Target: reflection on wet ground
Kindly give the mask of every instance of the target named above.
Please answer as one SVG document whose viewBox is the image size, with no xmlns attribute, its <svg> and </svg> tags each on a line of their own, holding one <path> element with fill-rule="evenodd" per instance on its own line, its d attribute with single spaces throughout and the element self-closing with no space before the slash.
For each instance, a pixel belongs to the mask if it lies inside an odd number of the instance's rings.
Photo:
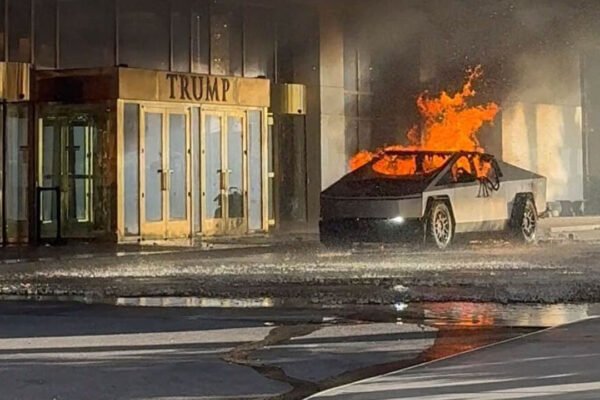
<svg viewBox="0 0 600 400">
<path fill-rule="evenodd" d="M 385 320 L 389 322 L 394 314 L 398 323 L 414 323 L 435 327 L 437 331 L 434 343 L 417 357 L 352 371 L 319 384 L 321 390 L 338 386 L 369 377 L 380 375 L 426 362 L 440 359 L 514 338 L 546 328 L 583 319 L 600 314 L 600 304 L 558 304 L 554 305 L 445 302 L 434 303 L 396 304 L 392 310 L 384 310 L 379 307 L 361 307 L 343 317 L 371 321 Z M 285 399 L 294 399 L 299 398 L 290 393 Z"/>
<path fill-rule="evenodd" d="M 46 318 L 60 318 L 60 322 L 45 328 L 45 335 L 50 337 L 56 328 L 63 337 L 67 335 L 66 327 L 77 328 L 77 335 L 70 331 L 72 342 L 74 336 L 133 334 L 150 336 L 176 332 L 194 332 L 194 340 L 212 347 L 209 335 L 218 329 L 220 337 L 227 333 L 233 346 L 215 361 L 252 369 L 266 379 L 282 382 L 291 386 L 293 391 L 272 398 L 285 399 L 300 399 L 318 391 L 430 361 L 506 340 L 544 328 L 578 320 L 600 314 L 600 304 L 561 304 L 551 305 L 476 303 L 457 302 L 396 304 L 385 306 L 319 306 L 296 308 L 278 307 L 277 302 L 268 298 L 224 300 L 193 297 L 148 297 L 113 299 L 99 299 L 64 297 L 37 297 L 28 299 L 64 301 L 60 303 L 5 303 L 2 316 L 24 321 L 17 333 L 20 338 L 37 332 L 27 318 L 48 325 Z M 323 372 L 318 378 L 310 379 L 296 375 L 300 365 L 306 365 L 309 373 Z M 246 334 L 257 329 L 267 336 Z M 102 303 L 89 306 L 81 303 Z M 4 326 L 16 328 L 15 323 Z M 174 346 L 169 342 L 160 346 Z"/>
<path fill-rule="evenodd" d="M 434 326 L 489 327 L 525 327 L 542 328 L 559 325 L 595 316 L 600 315 L 600 304 L 557 304 L 553 305 L 523 304 L 474 303 L 466 302 L 447 302 L 445 303 L 422 303 L 408 305 L 404 311 L 407 316 L 412 314 L 423 318 L 425 322 Z"/>
<path fill-rule="evenodd" d="M 562 324 L 600 315 L 600 303 L 564 304 L 529 304 L 525 303 L 513 304 L 462 302 L 442 302 L 398 303 L 391 305 L 350 305 L 328 306 L 306 302 L 290 304 L 271 297 L 255 298 L 210 298 L 191 296 L 160 296 L 99 298 L 83 296 L 26 296 L 0 295 L 0 301 L 10 301 L 67 302 L 110 305 L 124 307 L 196 309 L 232 311 L 236 315 L 252 310 L 251 314 L 276 315 L 305 314 L 309 313 L 323 321 L 350 319 L 371 322 L 415 322 L 437 327 L 510 327 L 543 328 Z"/>
</svg>

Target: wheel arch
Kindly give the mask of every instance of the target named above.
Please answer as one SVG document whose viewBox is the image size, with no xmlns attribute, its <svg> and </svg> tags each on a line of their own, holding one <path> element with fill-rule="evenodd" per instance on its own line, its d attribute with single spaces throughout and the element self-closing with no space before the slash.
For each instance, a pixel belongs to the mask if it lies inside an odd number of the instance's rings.
<svg viewBox="0 0 600 400">
<path fill-rule="evenodd" d="M 431 211 L 434 204 L 439 202 L 444 203 L 447 207 L 450 214 L 451 224 L 451 234 L 453 238 L 456 232 L 456 221 L 451 201 L 448 195 L 432 195 L 427 198 L 425 210 L 422 219 L 423 242 L 427 244 L 430 229 L 430 225 Z"/>
<path fill-rule="evenodd" d="M 423 214 L 422 218 L 425 223 L 428 220 L 431 209 L 434 202 L 441 201 L 447 204 L 451 217 L 454 223 L 456 222 L 452 205 L 450 198 L 446 195 L 430 195 L 427 199 L 425 208 Z"/>
</svg>

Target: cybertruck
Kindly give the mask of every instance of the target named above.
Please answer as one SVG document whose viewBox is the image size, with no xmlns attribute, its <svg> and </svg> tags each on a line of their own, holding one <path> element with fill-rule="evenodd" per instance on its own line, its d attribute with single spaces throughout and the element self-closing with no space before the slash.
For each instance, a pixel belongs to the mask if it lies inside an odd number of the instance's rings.
<svg viewBox="0 0 600 400">
<path fill-rule="evenodd" d="M 371 161 L 346 175 L 321 193 L 320 241 L 327 246 L 346 245 L 357 242 L 391 242 L 417 238 L 442 249 L 448 248 L 457 235 L 468 233 L 507 232 L 512 236 L 526 243 L 535 243 L 539 211 L 546 210 L 546 178 L 534 173 L 496 159 L 492 155 L 476 152 L 390 151 L 384 151 L 374 156 Z"/>
</svg>

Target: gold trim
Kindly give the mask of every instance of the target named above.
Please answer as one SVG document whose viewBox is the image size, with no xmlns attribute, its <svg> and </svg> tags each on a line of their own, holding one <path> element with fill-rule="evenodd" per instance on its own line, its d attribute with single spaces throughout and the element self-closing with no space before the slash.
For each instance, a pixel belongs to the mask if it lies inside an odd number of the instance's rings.
<svg viewBox="0 0 600 400">
<path fill-rule="evenodd" d="M 0 97 L 4 100 L 13 102 L 18 101 L 26 101 L 30 100 L 30 82 L 31 66 L 30 64 L 9 62 L 0 62 Z"/>
<path fill-rule="evenodd" d="M 123 68 L 118 68 L 118 94 L 119 98 L 131 100 L 141 100 L 177 103 L 205 104 L 241 106 L 270 107 L 270 81 L 266 79 L 255 79 L 237 77 L 206 75 Z"/>
<path fill-rule="evenodd" d="M 191 192 L 191 116 L 189 107 L 176 107 L 168 105 L 159 107 L 140 105 L 140 126 L 139 139 L 140 147 L 139 182 L 140 238 L 145 239 L 166 239 L 187 238 L 191 237 L 192 227 Z M 145 195 L 145 185 L 146 181 L 145 168 L 146 155 L 145 136 L 145 116 L 148 112 L 162 115 L 161 135 L 162 145 L 162 182 L 164 186 L 161 191 L 162 203 L 162 220 L 148 223 L 145 218 Z M 169 220 L 169 193 L 168 186 L 169 154 L 170 143 L 169 139 L 170 125 L 169 115 L 176 114 L 185 116 L 185 122 L 186 182 L 186 218 L 179 220 Z"/>
<path fill-rule="evenodd" d="M 201 183 L 201 206 L 202 234 L 207 236 L 222 235 L 242 235 L 248 233 L 249 204 L 248 197 L 249 178 L 248 173 L 248 127 L 247 108 L 201 107 L 201 114 Z M 221 201 L 221 218 L 211 218 L 206 215 L 206 204 L 207 200 L 206 185 L 206 175 L 208 171 L 206 165 L 206 151 L 211 150 L 206 148 L 206 118 L 209 114 L 220 118 L 221 132 L 221 171 L 229 170 L 228 149 L 229 141 L 227 118 L 231 116 L 241 119 L 242 139 L 242 191 L 244 216 L 240 218 L 229 218 L 229 200 L 225 189 L 229 187 L 228 174 L 223 175 L 220 189 Z"/>
<path fill-rule="evenodd" d="M 125 239 L 125 214 L 124 216 L 125 209 L 124 184 L 125 180 L 124 171 L 124 117 L 125 119 L 124 110 L 124 102 L 120 100 L 117 100 L 117 168 L 117 230 L 118 240 L 121 241 Z"/>
</svg>

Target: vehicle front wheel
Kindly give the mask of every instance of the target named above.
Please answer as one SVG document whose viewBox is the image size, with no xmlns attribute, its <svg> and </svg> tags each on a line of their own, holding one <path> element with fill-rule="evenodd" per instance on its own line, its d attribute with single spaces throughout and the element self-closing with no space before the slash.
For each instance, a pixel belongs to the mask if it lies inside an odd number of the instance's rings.
<svg viewBox="0 0 600 400">
<path fill-rule="evenodd" d="M 427 235 L 429 240 L 439 249 L 445 249 L 451 244 L 454 234 L 454 222 L 448 205 L 444 202 L 438 201 L 431 206 L 431 209 L 427 223 Z"/>
<path fill-rule="evenodd" d="M 537 211 L 534 203 L 531 198 L 528 197 L 517 200 L 513 215 L 512 228 L 514 236 L 525 243 L 530 244 L 536 242 L 537 222 Z"/>
</svg>

